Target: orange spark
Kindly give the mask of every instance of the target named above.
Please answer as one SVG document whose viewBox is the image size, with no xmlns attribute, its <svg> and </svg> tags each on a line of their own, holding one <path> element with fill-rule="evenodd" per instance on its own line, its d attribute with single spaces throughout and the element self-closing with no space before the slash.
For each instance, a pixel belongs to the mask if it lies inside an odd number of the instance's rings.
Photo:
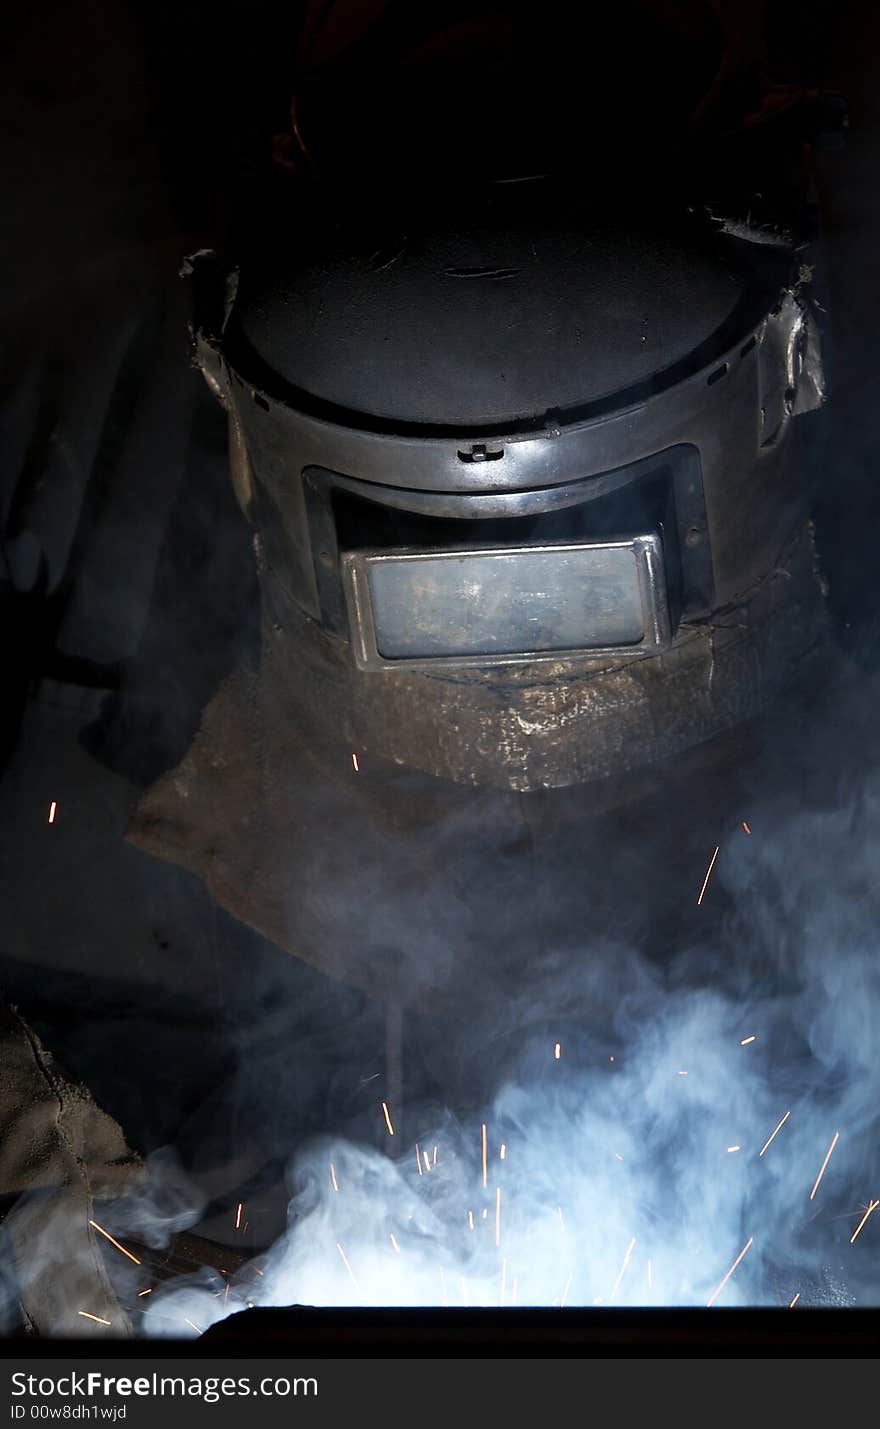
<svg viewBox="0 0 880 1429">
<path fill-rule="evenodd" d="M 354 772 L 359 773 L 359 765 L 358 758 L 356 753 L 352 753 L 351 757 L 353 766 Z"/>
<path fill-rule="evenodd" d="M 500 1244 L 501 1199 L 501 1188 L 497 1186 L 496 1191 L 495 1230 L 495 1242 L 497 1248 Z"/>
<path fill-rule="evenodd" d="M 811 1201 L 815 1195 L 833 1151 L 839 1138 L 839 1132 L 835 1133 L 819 1172 L 809 1198 Z"/>
<path fill-rule="evenodd" d="M 554 1054 L 556 1060 L 559 1060 L 561 1057 L 561 1043 L 555 1043 Z"/>
<path fill-rule="evenodd" d="M 500 1147 L 499 1157 L 503 1161 L 506 1157 L 506 1144 L 502 1143 Z"/>
<path fill-rule="evenodd" d="M 751 1236 L 740 1253 L 707 1303 L 707 1309 L 711 1306 L 734 1272 L 753 1243 L 753 1239 Z"/>
<path fill-rule="evenodd" d="M 742 821 L 741 825 L 746 834 L 751 835 L 751 830 L 749 825 L 746 821 Z"/>
<path fill-rule="evenodd" d="M 790 1115 L 790 1110 L 788 1110 L 781 1119 L 759 1152 L 759 1156 L 763 1156 L 775 1137 Z"/>
<path fill-rule="evenodd" d="M 336 1242 L 337 1248 L 357 1291 L 360 1295 L 360 1288 L 350 1264 L 346 1256 L 343 1248 L 339 1242 Z"/>
<path fill-rule="evenodd" d="M 49 825 L 54 823 L 57 806 L 56 801 L 52 801 L 49 811 L 48 821 Z"/>
<path fill-rule="evenodd" d="M 794 1296 L 789 1305 L 789 1308 L 793 1308 L 796 1303 L 800 1297 L 800 1292 L 797 1292 Z"/>
<path fill-rule="evenodd" d="M 395 1236 L 392 1232 L 390 1238 L 392 1244 L 396 1252 L 400 1255 L 400 1248 Z"/>
<path fill-rule="evenodd" d="M 186 1323 L 189 1325 L 200 1335 L 205 1332 L 201 1328 L 196 1325 L 193 1321 L 186 1317 L 184 1317 Z"/>
<path fill-rule="evenodd" d="M 613 1299 L 619 1287 L 628 1265 L 634 1247 L 636 1243 L 636 1239 L 634 1236 L 628 1245 L 622 1265 L 615 1282 L 609 1298 Z"/>
<path fill-rule="evenodd" d="M 488 1216 L 488 1209 L 484 1207 L 481 1214 L 481 1218 L 485 1220 Z"/>
<path fill-rule="evenodd" d="M 472 1232 L 475 1227 L 473 1211 L 469 1209 L 467 1213 L 468 1217 L 469 1228 Z"/>
<path fill-rule="evenodd" d="M 89 1224 L 102 1235 L 107 1239 L 123 1254 L 136 1264 L 140 1265 L 141 1261 L 123 1246 L 119 1242 L 94 1220 L 89 1220 Z"/>
<path fill-rule="evenodd" d="M 482 1184 L 485 1189 L 487 1186 L 487 1127 L 484 1122 L 481 1126 L 482 1167 Z"/>
<path fill-rule="evenodd" d="M 733 1145 L 728 1147 L 727 1148 L 727 1152 L 732 1153 L 740 1151 L 741 1147 L 738 1145 Z"/>
<path fill-rule="evenodd" d="M 81 1310 L 77 1312 L 80 1316 L 105 1325 L 111 1325 L 111 1321 L 96 1315 Z"/>
<path fill-rule="evenodd" d="M 740 1046 L 745 1046 L 750 1044 L 756 1040 L 756 1035 L 751 1035 L 741 1040 Z"/>
<path fill-rule="evenodd" d="M 422 1169 L 420 1148 L 417 1142 L 415 1144 L 415 1156 L 418 1170 L 420 1177 L 424 1174 Z"/>
<path fill-rule="evenodd" d="M 149 1287 L 139 1292 L 138 1293 L 138 1298 L 140 1298 L 151 1293 L 153 1288 L 154 1287 Z"/>
<path fill-rule="evenodd" d="M 338 1193 L 339 1189 L 336 1176 L 334 1165 L 333 1163 L 329 1163 L 331 1181 L 334 1191 Z"/>
<path fill-rule="evenodd" d="M 428 1153 L 427 1151 L 423 1151 L 423 1156 L 425 1167 L 426 1172 L 430 1172 L 431 1168 L 431 1164 Z"/>
<path fill-rule="evenodd" d="M 434 1145 L 433 1149 L 432 1158 L 432 1165 L 436 1166 L 437 1162 L 438 1146 Z"/>
<path fill-rule="evenodd" d="M 390 1135 L 394 1136 L 394 1128 L 391 1119 L 387 1102 L 383 1101 L 381 1104 L 387 1128 Z"/>
<path fill-rule="evenodd" d="M 716 846 L 711 860 L 709 864 L 697 902 L 697 905 L 700 906 L 713 868 L 719 852 L 720 846 Z"/>
<path fill-rule="evenodd" d="M 235 1220 L 235 1228 L 239 1229 L 241 1224 L 241 1220 L 243 1207 L 243 1203 L 238 1202 Z"/>
<path fill-rule="evenodd" d="M 860 1232 L 869 1217 L 872 1213 L 880 1204 L 880 1200 L 871 1200 L 863 1216 L 851 1238 L 850 1243 L 852 1244 Z"/>
</svg>

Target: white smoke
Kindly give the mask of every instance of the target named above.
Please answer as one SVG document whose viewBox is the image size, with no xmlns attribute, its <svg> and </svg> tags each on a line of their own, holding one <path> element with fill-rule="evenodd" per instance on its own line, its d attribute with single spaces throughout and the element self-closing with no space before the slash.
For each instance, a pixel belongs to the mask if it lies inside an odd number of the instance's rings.
<svg viewBox="0 0 880 1429">
<path fill-rule="evenodd" d="M 586 1015 L 583 1036 L 535 1034 L 523 1039 L 518 1062 L 485 1112 L 462 1119 L 410 1110 L 406 1146 L 386 1134 L 386 1151 L 349 1140 L 314 1141 L 294 1159 L 288 1231 L 269 1253 L 243 1268 L 228 1291 L 218 1277 L 157 1293 L 145 1318 L 146 1334 L 187 1333 L 185 1320 L 201 1329 L 248 1304 L 336 1306 L 752 1306 L 876 1304 L 880 1295 L 880 1212 L 865 1214 L 880 1194 L 876 1136 L 880 1105 L 875 1032 L 880 1023 L 880 973 L 875 930 L 877 789 L 861 794 L 854 811 L 766 812 L 750 834 L 739 830 L 723 843 L 708 891 L 731 899 L 734 913 L 713 931 L 719 946 L 695 945 L 662 967 L 630 955 L 615 957 L 616 1006 L 600 1028 Z M 569 981 L 588 994 L 597 972 L 584 937 L 583 977 L 569 969 Z"/>
</svg>

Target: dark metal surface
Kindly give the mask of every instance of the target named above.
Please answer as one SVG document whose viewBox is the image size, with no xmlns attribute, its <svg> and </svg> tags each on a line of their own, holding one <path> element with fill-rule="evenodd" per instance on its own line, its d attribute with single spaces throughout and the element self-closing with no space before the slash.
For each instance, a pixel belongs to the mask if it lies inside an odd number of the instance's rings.
<svg viewBox="0 0 880 1429">
<path fill-rule="evenodd" d="M 876 1357 L 880 1340 L 877 1311 L 856 1309 L 680 1310 L 433 1310 L 321 1310 L 296 1306 L 280 1309 L 254 1308 L 214 1324 L 199 1340 L 162 1338 L 161 1357 L 192 1360 L 194 1353 L 253 1358 L 292 1354 L 333 1359 L 348 1357 L 409 1358 L 524 1356 L 593 1358 L 694 1357 Z M 27 1341 L 28 1358 L 94 1359 L 94 1345 L 75 1338 Z M 156 1342 L 148 1340 L 101 1341 L 101 1360 L 156 1359 Z M 11 1341 L 10 1355 L 21 1354 L 22 1341 Z"/>
<path fill-rule="evenodd" d="M 293 1307 L 286 1309 L 253 1309 L 218 1323 L 201 1338 L 201 1345 L 218 1347 L 296 1345 L 297 1354 L 442 1355 L 537 1354 L 626 1357 L 636 1355 L 710 1356 L 836 1354 L 851 1356 L 876 1355 L 880 1342 L 880 1317 L 876 1311 L 839 1310 L 712 1310 L 509 1310 L 330 1310 Z"/>
<path fill-rule="evenodd" d="M 279 273 L 272 261 L 243 268 L 225 341 L 243 371 L 256 359 L 304 398 L 388 422 L 507 431 L 552 409 L 577 408 L 615 398 L 622 391 L 655 382 L 717 341 L 750 299 L 755 267 L 748 245 L 726 242 L 706 232 L 709 225 L 681 211 L 664 222 L 643 215 L 596 221 L 593 206 L 554 185 L 538 182 L 466 194 L 425 217 L 417 216 L 389 262 L 376 262 L 382 235 L 355 222 L 340 233 L 309 223 L 298 227 L 296 247 Z"/>
</svg>

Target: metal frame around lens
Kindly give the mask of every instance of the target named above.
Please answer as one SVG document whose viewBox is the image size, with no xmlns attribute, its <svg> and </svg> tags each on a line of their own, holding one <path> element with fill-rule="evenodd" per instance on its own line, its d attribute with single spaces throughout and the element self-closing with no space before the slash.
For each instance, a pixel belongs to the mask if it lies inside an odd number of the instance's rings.
<svg viewBox="0 0 880 1429">
<path fill-rule="evenodd" d="M 661 539 L 655 532 L 596 541 L 501 547 L 431 550 L 410 548 L 394 551 L 374 549 L 342 553 L 341 566 L 352 645 L 358 668 L 369 671 L 461 670 L 466 668 L 523 665 L 610 655 L 620 658 L 635 658 L 658 654 L 670 644 L 671 634 Z M 456 557 L 464 555 L 510 555 L 606 549 L 623 548 L 633 551 L 646 633 L 644 639 L 636 645 L 572 647 L 531 652 L 405 657 L 393 660 L 381 655 L 378 649 L 368 578 L 369 564 Z"/>
</svg>

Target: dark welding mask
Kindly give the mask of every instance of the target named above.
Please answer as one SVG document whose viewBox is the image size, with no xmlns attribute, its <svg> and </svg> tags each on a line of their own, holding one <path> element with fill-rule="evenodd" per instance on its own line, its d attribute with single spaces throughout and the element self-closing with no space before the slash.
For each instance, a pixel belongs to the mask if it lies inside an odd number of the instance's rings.
<svg viewBox="0 0 880 1429">
<path fill-rule="evenodd" d="M 233 482 L 254 533 L 265 614 L 265 650 L 293 722 L 370 759 L 460 782 L 526 791 L 585 781 L 674 755 L 755 713 L 814 644 L 822 618 L 796 419 L 822 402 L 822 381 L 809 277 L 801 129 L 779 115 L 656 176 L 656 150 L 646 143 L 641 164 L 605 161 L 601 194 L 570 145 L 556 164 L 481 162 L 420 183 L 400 164 L 358 176 L 350 156 L 343 183 L 306 175 L 282 180 L 232 258 L 207 255 L 195 262 L 197 361 L 228 411 Z"/>
</svg>

